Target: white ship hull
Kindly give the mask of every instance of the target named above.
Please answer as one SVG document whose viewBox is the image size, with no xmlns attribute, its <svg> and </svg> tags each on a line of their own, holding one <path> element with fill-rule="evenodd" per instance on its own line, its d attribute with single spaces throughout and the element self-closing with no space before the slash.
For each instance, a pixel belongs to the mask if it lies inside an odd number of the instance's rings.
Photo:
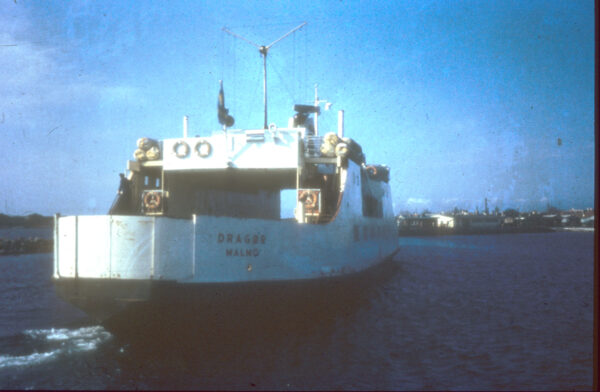
<svg viewBox="0 0 600 392">
<path fill-rule="evenodd" d="M 396 243 L 393 222 L 382 222 L 376 219 L 362 219 L 346 224 L 335 222 L 325 225 L 301 225 L 292 220 L 278 221 L 201 216 L 189 220 L 160 217 L 105 216 L 73 216 L 60 218 L 57 229 L 55 278 L 168 280 L 183 283 L 212 283 L 311 279 L 336 276 L 365 270 L 395 251 Z"/>
</svg>

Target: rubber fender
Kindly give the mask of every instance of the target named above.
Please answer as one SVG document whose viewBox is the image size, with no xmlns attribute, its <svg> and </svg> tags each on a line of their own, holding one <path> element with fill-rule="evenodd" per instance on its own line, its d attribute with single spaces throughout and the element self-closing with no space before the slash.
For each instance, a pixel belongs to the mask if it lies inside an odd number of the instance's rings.
<svg viewBox="0 0 600 392">
<path fill-rule="evenodd" d="M 339 157 L 345 158 L 348 154 L 349 152 L 349 148 L 347 144 L 345 143 L 340 143 L 336 145 L 335 150 L 335 155 Z"/>
<path fill-rule="evenodd" d="M 145 152 L 141 149 L 136 149 L 133 154 L 134 158 L 138 161 L 145 161 L 147 158 Z"/>
<path fill-rule="evenodd" d="M 160 157 L 160 151 L 158 147 L 157 146 L 153 146 L 145 152 L 145 155 L 148 160 L 158 160 Z"/>
</svg>

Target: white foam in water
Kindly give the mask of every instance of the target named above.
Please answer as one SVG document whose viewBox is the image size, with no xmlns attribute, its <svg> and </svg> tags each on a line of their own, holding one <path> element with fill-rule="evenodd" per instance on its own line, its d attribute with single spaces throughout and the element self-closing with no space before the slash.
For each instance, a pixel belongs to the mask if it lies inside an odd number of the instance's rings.
<svg viewBox="0 0 600 392">
<path fill-rule="evenodd" d="M 83 352 L 96 349 L 98 345 L 110 338 L 110 333 L 105 330 L 100 326 L 93 326 L 91 327 L 84 327 L 77 329 L 68 329 L 64 328 L 56 329 L 26 330 L 24 334 L 34 339 L 56 342 L 60 347 L 50 351 L 41 353 L 35 352 L 31 354 L 19 356 L 0 355 L 0 369 L 15 366 L 33 365 L 41 363 L 53 358 L 59 354 L 65 352 L 69 353 L 76 352 Z"/>
<path fill-rule="evenodd" d="M 44 338 L 50 341 L 70 341 L 72 340 L 77 343 L 81 342 L 83 340 L 89 340 L 99 342 L 97 343 L 104 341 L 110 337 L 110 333 L 105 330 L 100 326 L 94 326 L 90 327 L 84 327 L 77 329 L 68 329 L 64 328 L 58 329 L 27 330 L 23 333 L 33 338 Z"/>
<path fill-rule="evenodd" d="M 8 356 L 0 355 L 0 369 L 15 366 L 32 365 L 41 363 L 57 355 L 61 350 L 55 350 L 50 352 L 42 353 L 34 353 L 29 355 L 17 356 Z"/>
</svg>

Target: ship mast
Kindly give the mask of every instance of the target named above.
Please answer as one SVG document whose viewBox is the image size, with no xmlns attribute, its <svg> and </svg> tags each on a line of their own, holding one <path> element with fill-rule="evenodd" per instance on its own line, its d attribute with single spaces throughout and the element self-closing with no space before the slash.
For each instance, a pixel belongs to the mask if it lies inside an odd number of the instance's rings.
<svg viewBox="0 0 600 392">
<path fill-rule="evenodd" d="M 251 44 L 259 49 L 259 52 L 263 58 L 263 79 L 264 101 L 264 129 L 268 129 L 267 112 L 267 73 L 266 60 L 268 51 L 273 45 L 282 40 L 294 32 L 298 30 L 308 23 L 304 22 L 288 32 L 268 45 L 259 45 L 243 37 L 232 32 L 223 26 L 222 30 L 225 32 L 233 36 L 243 40 Z"/>
</svg>

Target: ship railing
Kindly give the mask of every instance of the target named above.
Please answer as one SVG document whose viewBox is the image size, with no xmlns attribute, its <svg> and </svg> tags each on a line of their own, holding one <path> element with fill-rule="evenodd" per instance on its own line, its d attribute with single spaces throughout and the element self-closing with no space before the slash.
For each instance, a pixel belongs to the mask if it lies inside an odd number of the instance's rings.
<svg viewBox="0 0 600 392">
<path fill-rule="evenodd" d="M 321 157 L 321 147 L 323 143 L 323 136 L 306 136 L 304 141 L 305 145 L 305 156 L 309 158 L 316 158 Z"/>
</svg>

